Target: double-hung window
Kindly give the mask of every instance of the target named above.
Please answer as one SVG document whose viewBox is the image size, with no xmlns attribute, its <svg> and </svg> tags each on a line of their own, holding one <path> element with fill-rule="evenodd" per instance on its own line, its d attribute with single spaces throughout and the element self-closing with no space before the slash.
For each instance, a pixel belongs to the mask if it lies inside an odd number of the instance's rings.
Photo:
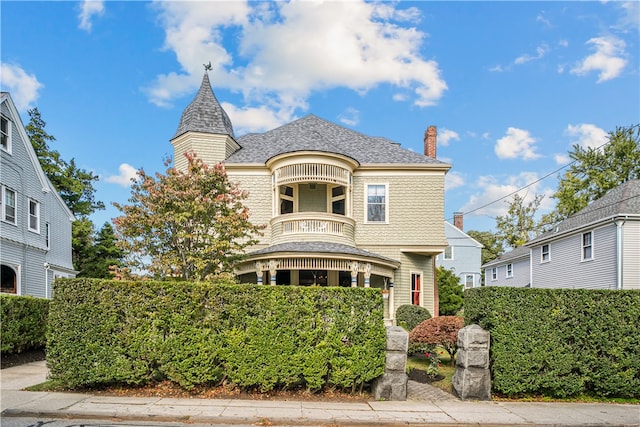
<svg viewBox="0 0 640 427">
<path fill-rule="evenodd" d="M 12 224 L 16 224 L 16 192 L 13 190 L 3 186 L 2 203 L 2 220 L 3 220 Z"/>
<path fill-rule="evenodd" d="M 550 245 L 548 244 L 544 244 L 546 245 L 542 245 L 541 250 L 541 262 L 544 263 L 550 261 Z"/>
<path fill-rule="evenodd" d="M 453 251 L 453 247 L 451 246 L 447 246 L 444 251 L 443 256 L 443 260 L 453 260 L 454 258 Z"/>
<path fill-rule="evenodd" d="M 497 280 L 498 273 L 497 272 L 497 267 L 493 267 L 491 270 L 491 280 L 493 281 Z"/>
<path fill-rule="evenodd" d="M 472 274 L 466 274 L 465 277 L 465 288 L 469 289 L 474 287 L 474 275 Z"/>
<path fill-rule="evenodd" d="M 40 232 L 40 205 L 37 201 L 30 199 L 29 202 L 29 230 L 38 233 Z"/>
<path fill-rule="evenodd" d="M 366 221 L 368 223 L 386 223 L 388 220 L 388 205 L 387 184 L 370 184 L 366 186 L 366 198 L 367 202 Z"/>
<path fill-rule="evenodd" d="M 510 263 L 506 265 L 506 277 L 509 278 L 513 277 L 513 265 Z"/>
<path fill-rule="evenodd" d="M 582 260 L 589 260 L 593 259 L 593 232 L 590 231 L 582 234 Z"/>
<path fill-rule="evenodd" d="M 11 153 L 11 123 L 5 116 L 0 116 L 0 147 L 5 151 Z"/>
<path fill-rule="evenodd" d="M 411 304 L 416 305 L 420 305 L 421 289 L 421 283 L 422 275 L 419 273 L 411 273 Z"/>
</svg>

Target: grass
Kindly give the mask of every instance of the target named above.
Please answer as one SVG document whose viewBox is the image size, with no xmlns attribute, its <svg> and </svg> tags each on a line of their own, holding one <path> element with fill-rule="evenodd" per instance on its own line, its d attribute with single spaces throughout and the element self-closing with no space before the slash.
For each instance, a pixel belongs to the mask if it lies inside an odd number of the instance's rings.
<svg viewBox="0 0 640 427">
<path fill-rule="evenodd" d="M 447 352 L 440 348 L 435 349 L 439 355 L 441 363 L 437 372 L 445 378 L 441 380 L 430 383 L 431 385 L 449 393 L 453 393 L 452 382 L 452 378 L 455 372 L 455 366 L 451 366 L 450 358 Z M 428 365 L 427 361 L 424 357 L 414 356 L 410 356 L 407 361 L 407 366 L 410 370 L 412 368 L 419 369 L 426 369 Z"/>
</svg>

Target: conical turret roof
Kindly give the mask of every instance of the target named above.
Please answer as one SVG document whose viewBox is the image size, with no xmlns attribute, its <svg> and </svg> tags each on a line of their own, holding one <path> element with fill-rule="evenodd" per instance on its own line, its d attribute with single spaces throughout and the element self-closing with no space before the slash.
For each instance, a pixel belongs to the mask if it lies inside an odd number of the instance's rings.
<svg viewBox="0 0 640 427">
<path fill-rule="evenodd" d="M 173 139 L 189 131 L 216 134 L 225 134 L 235 139 L 233 128 L 230 120 L 227 114 L 221 106 L 214 94 L 209 81 L 208 73 L 205 72 L 201 86 L 193 101 L 188 105 L 182 114 L 179 126 Z"/>
</svg>

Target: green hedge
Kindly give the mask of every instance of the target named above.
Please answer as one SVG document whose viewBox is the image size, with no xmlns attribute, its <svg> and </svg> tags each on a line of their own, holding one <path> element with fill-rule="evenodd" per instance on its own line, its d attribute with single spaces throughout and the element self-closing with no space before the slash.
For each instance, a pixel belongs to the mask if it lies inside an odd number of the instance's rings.
<svg viewBox="0 0 640 427">
<path fill-rule="evenodd" d="M 37 349 L 44 348 L 46 343 L 46 337 L 47 319 L 49 307 L 49 300 L 35 297 L 0 294 L 0 321 L 1 353 L 19 353 L 31 349 Z"/>
<path fill-rule="evenodd" d="M 185 388 L 227 381 L 242 387 L 265 391 L 282 387 L 304 386 L 313 391 L 329 386 L 352 390 L 381 375 L 384 369 L 385 332 L 382 297 L 378 290 L 361 288 L 335 288 L 166 282 L 129 282 L 87 279 L 68 279 L 57 282 L 50 310 L 47 355 L 51 377 L 70 387 L 92 386 L 112 383 L 141 384 L 167 379 L 179 383 Z"/>
<path fill-rule="evenodd" d="M 431 318 L 431 315 L 427 308 L 411 304 L 400 305 L 396 311 L 396 321 L 398 325 L 404 328 L 407 332 L 411 332 L 415 327 L 424 321 Z"/>
<path fill-rule="evenodd" d="M 607 397 L 640 397 L 640 291 L 615 291 L 511 288 L 487 287 L 468 290 L 465 296 L 465 324 L 478 324 L 491 333 L 492 391 L 508 396 L 527 395 L 544 395 L 554 397 L 570 397 L 584 395 Z"/>
</svg>

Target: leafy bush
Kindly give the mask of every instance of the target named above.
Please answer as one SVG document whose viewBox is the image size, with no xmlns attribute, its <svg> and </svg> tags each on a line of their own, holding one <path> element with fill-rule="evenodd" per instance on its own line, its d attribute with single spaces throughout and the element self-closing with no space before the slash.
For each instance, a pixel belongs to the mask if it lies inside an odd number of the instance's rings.
<svg viewBox="0 0 640 427">
<path fill-rule="evenodd" d="M 51 307 L 48 337 L 48 362 L 52 378 L 72 388 L 113 383 L 145 384 L 155 380 L 171 380 L 187 388 L 225 380 L 241 387 L 267 391 L 275 388 L 304 386 L 313 391 L 328 386 L 354 390 L 382 374 L 384 370 L 385 332 L 381 292 L 371 288 L 334 288 L 170 282 L 131 282 L 85 279 L 67 279 L 57 283 Z"/>
<path fill-rule="evenodd" d="M 451 364 L 454 365 L 454 358 L 457 351 L 457 338 L 458 332 L 464 325 L 464 321 L 461 317 L 453 316 L 441 316 L 429 319 L 421 323 L 412 330 L 409 335 L 409 340 L 410 346 L 415 346 L 419 345 L 428 346 L 441 346 L 450 356 Z"/>
<path fill-rule="evenodd" d="M 431 318 L 431 313 L 425 308 L 417 305 L 409 304 L 399 306 L 396 312 L 397 325 L 403 327 L 408 333 L 419 324 L 425 320 Z"/>
<path fill-rule="evenodd" d="M 46 343 L 46 337 L 47 319 L 49 307 L 49 300 L 35 297 L 0 294 L 0 321 L 1 351 L 4 353 L 19 353 L 26 350 L 44 348 Z"/>
<path fill-rule="evenodd" d="M 465 317 L 468 324 L 478 324 L 491 333 L 491 354 L 492 388 L 496 393 L 511 396 L 531 394 L 559 397 L 586 395 L 636 398 L 640 396 L 640 291 L 620 291 L 510 288 L 488 287 L 468 290 L 465 296 Z"/>
<path fill-rule="evenodd" d="M 456 315 L 462 307 L 464 302 L 464 291 L 463 286 L 460 282 L 460 278 L 451 270 L 443 267 L 438 267 L 436 272 L 437 274 L 437 280 L 439 300 L 439 316 L 445 316 Z"/>
</svg>

